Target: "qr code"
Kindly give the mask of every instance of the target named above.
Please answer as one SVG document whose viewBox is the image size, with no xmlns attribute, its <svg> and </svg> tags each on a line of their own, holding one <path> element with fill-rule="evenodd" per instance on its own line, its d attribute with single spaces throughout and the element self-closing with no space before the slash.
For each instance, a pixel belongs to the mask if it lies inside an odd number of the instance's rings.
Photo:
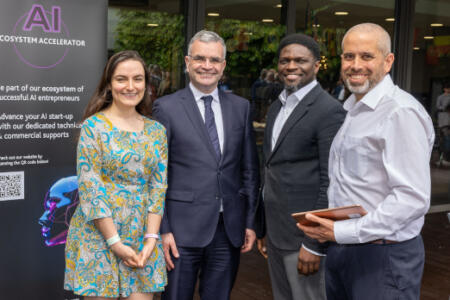
<svg viewBox="0 0 450 300">
<path fill-rule="evenodd" d="M 24 199 L 24 171 L 18 172 L 0 172 L 0 201 Z"/>
</svg>

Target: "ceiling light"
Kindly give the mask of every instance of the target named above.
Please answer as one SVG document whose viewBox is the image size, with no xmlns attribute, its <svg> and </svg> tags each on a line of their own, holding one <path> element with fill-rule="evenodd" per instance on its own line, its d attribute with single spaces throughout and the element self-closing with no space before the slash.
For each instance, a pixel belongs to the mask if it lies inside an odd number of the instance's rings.
<svg viewBox="0 0 450 300">
<path fill-rule="evenodd" d="M 159 25 L 160 24 L 152 23 L 148 23 L 147 26 L 150 27 L 158 27 Z"/>
<path fill-rule="evenodd" d="M 424 39 L 429 40 L 431 40 L 435 38 L 432 36 L 424 36 Z"/>
<path fill-rule="evenodd" d="M 393 17 L 389 18 L 386 18 L 385 21 L 390 22 L 394 22 L 395 20 L 395 18 L 391 18 Z"/>
<path fill-rule="evenodd" d="M 275 21 L 272 19 L 262 19 L 262 22 L 267 23 L 271 23 Z"/>
<path fill-rule="evenodd" d="M 278 4 L 274 7 L 277 8 L 282 8 L 282 4 Z"/>
<path fill-rule="evenodd" d="M 206 15 L 213 17 L 217 17 L 221 15 L 218 13 L 209 13 Z"/>
<path fill-rule="evenodd" d="M 442 27 L 445 25 L 441 23 L 433 23 L 429 25 L 432 27 Z"/>
<path fill-rule="evenodd" d="M 320 27 L 320 24 L 313 24 L 312 27 Z"/>
<path fill-rule="evenodd" d="M 344 11 L 336 11 L 334 14 L 338 16 L 344 16 L 350 14 L 348 12 Z"/>
<path fill-rule="evenodd" d="M 420 47 L 413 47 L 413 50 L 420 50 Z"/>
</svg>

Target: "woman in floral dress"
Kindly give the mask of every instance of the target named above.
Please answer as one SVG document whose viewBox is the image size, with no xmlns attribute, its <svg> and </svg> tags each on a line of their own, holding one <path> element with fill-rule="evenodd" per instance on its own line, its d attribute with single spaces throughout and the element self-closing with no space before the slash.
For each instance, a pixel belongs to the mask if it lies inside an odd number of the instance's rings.
<svg viewBox="0 0 450 300">
<path fill-rule="evenodd" d="M 106 66 L 96 91 L 86 109 L 80 134 L 77 155 L 77 169 L 80 203 L 71 220 L 66 247 L 65 289 L 70 290 L 88 300 L 110 299 L 151 300 L 154 292 L 162 291 L 167 283 L 164 258 L 160 239 L 158 234 L 163 211 L 167 181 L 166 177 L 167 157 L 167 141 L 164 127 L 157 122 L 148 118 L 151 111 L 149 75 L 144 62 L 136 51 L 123 51 L 112 56 Z"/>
</svg>

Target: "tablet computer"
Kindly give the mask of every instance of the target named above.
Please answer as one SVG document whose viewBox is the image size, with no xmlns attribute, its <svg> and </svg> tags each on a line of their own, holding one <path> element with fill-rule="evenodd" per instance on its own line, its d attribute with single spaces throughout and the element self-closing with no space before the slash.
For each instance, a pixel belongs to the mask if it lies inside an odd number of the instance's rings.
<svg viewBox="0 0 450 300">
<path fill-rule="evenodd" d="M 306 219 L 306 214 L 309 213 L 313 214 L 319 217 L 330 219 L 334 221 L 357 218 L 364 216 L 367 213 L 361 205 L 349 205 L 351 206 L 346 206 L 324 209 L 317 210 L 295 213 L 292 214 L 292 217 L 299 223 L 306 226 L 318 226 L 318 224 Z"/>
</svg>

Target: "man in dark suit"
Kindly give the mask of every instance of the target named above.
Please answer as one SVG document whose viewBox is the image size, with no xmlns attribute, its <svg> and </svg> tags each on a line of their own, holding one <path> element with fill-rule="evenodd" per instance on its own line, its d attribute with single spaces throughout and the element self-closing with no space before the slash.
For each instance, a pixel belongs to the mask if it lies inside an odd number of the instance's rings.
<svg viewBox="0 0 450 300">
<path fill-rule="evenodd" d="M 274 299 L 325 299 L 325 293 L 323 261 L 324 247 L 318 242 L 304 235 L 297 227 L 291 213 L 324 208 L 328 207 L 327 195 L 328 179 L 327 169 L 330 145 L 345 117 L 345 113 L 338 101 L 325 92 L 315 78 L 320 66 L 320 53 L 318 44 L 310 37 L 302 34 L 293 34 L 281 39 L 279 47 L 278 73 L 285 86 L 278 99 L 271 105 L 268 112 L 263 146 L 265 170 L 263 192 L 267 229 L 267 239 L 258 241 L 258 247 L 262 253 L 266 246 Z"/>
<path fill-rule="evenodd" d="M 223 39 L 214 32 L 200 31 L 191 39 L 185 61 L 190 80 L 189 87 L 159 99 L 154 103 L 153 116 L 166 127 L 169 147 L 168 186 L 165 212 L 161 227 L 162 238 L 169 279 L 163 298 L 177 300 L 192 299 L 198 276 L 200 299 L 228 300 L 235 279 L 239 263 L 240 253 L 250 251 L 256 238 L 253 228 L 256 200 L 259 181 L 258 161 L 251 119 L 250 102 L 233 94 L 219 91 L 217 86 L 225 67 L 226 47 Z"/>
</svg>

